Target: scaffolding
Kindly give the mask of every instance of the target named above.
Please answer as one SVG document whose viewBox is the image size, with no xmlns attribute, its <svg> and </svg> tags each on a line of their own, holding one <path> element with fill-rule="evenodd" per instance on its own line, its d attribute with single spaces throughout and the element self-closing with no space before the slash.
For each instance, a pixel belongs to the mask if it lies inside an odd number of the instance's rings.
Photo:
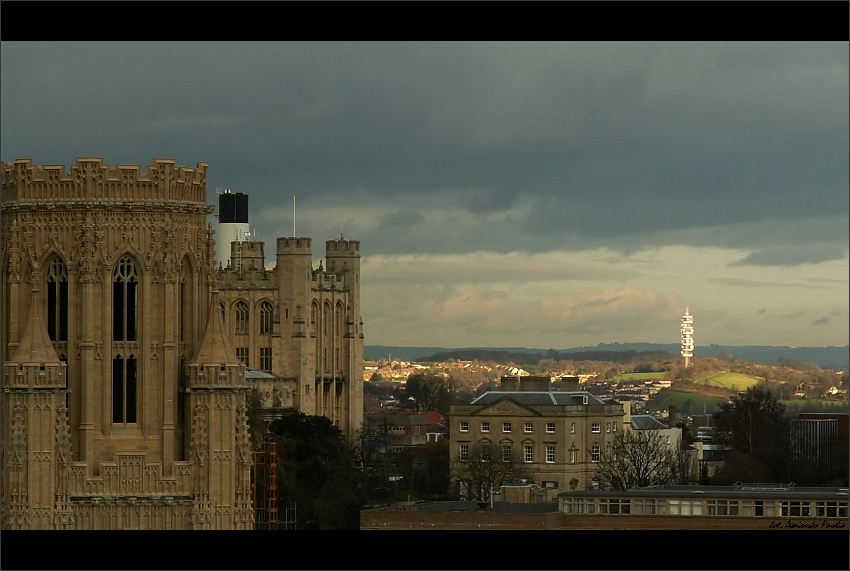
<svg viewBox="0 0 850 571">
<path fill-rule="evenodd" d="M 255 529 L 262 530 L 277 530 L 279 525 L 277 500 L 277 454 L 276 441 L 270 438 L 265 438 L 261 449 L 254 452 L 254 458 L 252 480 L 253 501 L 255 512 Z"/>
</svg>

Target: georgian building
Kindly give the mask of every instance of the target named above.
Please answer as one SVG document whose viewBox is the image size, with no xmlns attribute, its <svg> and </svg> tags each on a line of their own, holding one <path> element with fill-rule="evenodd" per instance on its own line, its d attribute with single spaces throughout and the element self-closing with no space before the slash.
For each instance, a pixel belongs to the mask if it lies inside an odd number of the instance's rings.
<svg viewBox="0 0 850 571">
<path fill-rule="evenodd" d="M 552 391 L 550 377 L 502 377 L 500 391 L 488 391 L 467 405 L 452 405 L 449 413 L 450 423 L 451 459 L 454 475 L 461 464 L 468 460 L 472 445 L 492 445 L 500 447 L 504 458 L 514 457 L 519 459 L 530 480 L 555 494 L 559 490 L 591 489 L 596 463 L 608 443 L 623 426 L 624 409 L 621 404 L 605 404 L 586 391 L 573 390 L 578 386 L 565 386 L 567 390 Z"/>
</svg>

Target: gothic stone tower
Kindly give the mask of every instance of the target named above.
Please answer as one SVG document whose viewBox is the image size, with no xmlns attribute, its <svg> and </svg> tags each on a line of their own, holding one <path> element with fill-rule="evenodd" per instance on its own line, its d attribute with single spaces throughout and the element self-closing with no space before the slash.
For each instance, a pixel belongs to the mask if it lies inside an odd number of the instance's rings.
<svg viewBox="0 0 850 571">
<path fill-rule="evenodd" d="M 3 363 L 2 440 L 3 528 L 157 529 L 249 527 L 248 459 L 241 452 L 245 437 L 244 373 L 225 337 L 214 340 L 219 312 L 211 312 L 215 275 L 213 230 L 205 221 L 212 208 L 206 204 L 206 164 L 200 162 L 195 169 L 175 166 L 173 160 L 157 159 L 143 173 L 138 165 L 110 167 L 97 158 L 83 158 L 66 172 L 64 165 L 34 166 L 29 159 L 2 164 L 2 353 Z"/>
<path fill-rule="evenodd" d="M 264 242 L 246 240 L 232 242 L 229 266 L 219 269 L 222 302 L 221 309 L 227 329 L 240 361 L 252 368 L 272 373 L 277 379 L 275 388 L 281 394 L 287 407 L 306 414 L 326 416 L 346 434 L 353 434 L 360 429 L 363 419 L 363 326 L 360 314 L 360 243 L 342 239 L 326 241 L 325 258 L 327 266 L 312 267 L 311 239 L 304 237 L 279 237 L 276 241 L 276 266 L 271 270 L 265 269 Z"/>
</svg>

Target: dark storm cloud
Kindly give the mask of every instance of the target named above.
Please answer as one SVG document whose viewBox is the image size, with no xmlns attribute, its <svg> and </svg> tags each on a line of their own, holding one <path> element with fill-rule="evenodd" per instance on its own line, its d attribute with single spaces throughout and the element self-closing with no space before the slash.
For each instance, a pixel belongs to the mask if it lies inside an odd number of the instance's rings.
<svg viewBox="0 0 850 571">
<path fill-rule="evenodd" d="M 214 187 L 235 187 L 250 194 L 255 212 L 288 203 L 296 193 L 302 206 L 382 204 L 397 210 L 453 207 L 474 216 L 504 213 L 511 228 L 498 231 L 491 226 L 441 247 L 445 251 L 530 249 L 538 252 L 585 240 L 623 239 L 627 247 L 645 243 L 650 232 L 825 216 L 848 210 L 848 56 L 845 44 L 795 44 L 373 43 L 136 43 L 4 44 L 2 95 L 4 160 L 31 156 L 37 163 L 72 163 L 77 156 L 103 156 L 108 163 L 137 163 L 165 155 L 190 166 L 201 160 L 210 163 L 211 200 Z M 367 236 L 377 250 L 440 248 L 439 237 L 424 246 L 414 227 L 408 240 L 379 230 Z M 741 246 L 765 239 L 793 244 L 795 236 L 741 236 Z M 411 224 L 425 226 L 430 220 L 413 216 Z"/>
<path fill-rule="evenodd" d="M 812 325 L 826 325 L 830 323 L 831 321 L 830 317 L 826 316 L 824 316 L 812 322 Z"/>
</svg>

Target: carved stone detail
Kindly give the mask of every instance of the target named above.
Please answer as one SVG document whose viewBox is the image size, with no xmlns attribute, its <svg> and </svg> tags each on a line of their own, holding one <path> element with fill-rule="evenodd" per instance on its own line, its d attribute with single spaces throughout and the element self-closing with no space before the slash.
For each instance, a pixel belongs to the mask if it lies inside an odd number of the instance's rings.
<svg viewBox="0 0 850 571">
<path fill-rule="evenodd" d="M 11 448 L 7 453 L 7 465 L 17 470 L 21 469 L 26 461 L 27 453 L 27 433 L 24 407 L 16 403 L 12 410 L 11 443 Z"/>
<path fill-rule="evenodd" d="M 191 460 L 199 466 L 204 466 L 207 459 L 208 437 L 207 425 L 208 407 L 203 403 L 200 402 L 195 404 L 193 411 L 192 427 Z"/>
<path fill-rule="evenodd" d="M 102 238 L 102 232 L 95 232 L 95 225 L 90 212 L 87 212 L 82 225 L 77 235 L 77 245 L 78 251 L 76 256 L 79 279 L 79 283 L 100 283 L 102 278 L 102 259 L 100 253 L 100 245 Z"/>
</svg>

